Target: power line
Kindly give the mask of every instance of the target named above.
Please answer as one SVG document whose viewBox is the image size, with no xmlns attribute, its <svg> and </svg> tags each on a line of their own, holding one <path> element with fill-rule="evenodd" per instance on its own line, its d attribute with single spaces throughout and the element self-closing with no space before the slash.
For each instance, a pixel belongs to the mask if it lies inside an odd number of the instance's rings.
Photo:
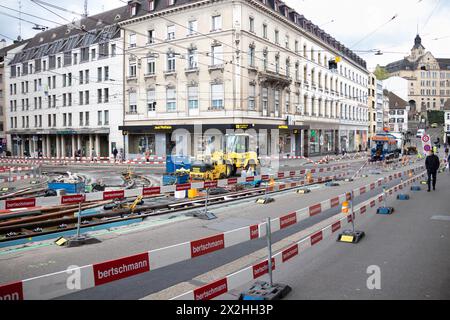
<svg viewBox="0 0 450 320">
<path fill-rule="evenodd" d="M 38 26 L 40 25 L 36 23 L 25 19 L 24 18 L 20 18 L 9 14 L 4 12 L 1 12 L 0 10 L 0 14 L 22 21 L 32 24 L 36 26 Z M 43 27 L 45 27 L 44 25 Z"/>
<path fill-rule="evenodd" d="M 6 6 L 0 4 L 0 7 L 13 11 L 18 13 L 25 14 L 25 15 L 33 17 L 44 21 L 50 22 L 55 24 L 59 24 L 60 23 L 44 18 L 31 14 L 23 12 L 20 11 Z"/>
<path fill-rule="evenodd" d="M 423 25 L 423 29 L 424 31 L 429 22 L 431 18 L 434 14 L 439 5 L 440 5 L 441 1 L 442 0 L 438 0 L 435 7 L 434 7 L 432 11 L 425 22 L 424 27 Z"/>
</svg>

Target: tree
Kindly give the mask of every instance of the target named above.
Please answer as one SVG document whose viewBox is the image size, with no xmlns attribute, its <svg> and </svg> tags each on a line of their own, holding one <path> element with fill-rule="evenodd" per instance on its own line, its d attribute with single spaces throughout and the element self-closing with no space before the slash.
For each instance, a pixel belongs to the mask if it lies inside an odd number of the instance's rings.
<svg viewBox="0 0 450 320">
<path fill-rule="evenodd" d="M 388 79 L 390 75 L 389 74 L 384 67 L 382 67 L 379 65 L 377 65 L 375 70 L 374 73 L 377 79 L 378 80 L 382 81 Z"/>
</svg>

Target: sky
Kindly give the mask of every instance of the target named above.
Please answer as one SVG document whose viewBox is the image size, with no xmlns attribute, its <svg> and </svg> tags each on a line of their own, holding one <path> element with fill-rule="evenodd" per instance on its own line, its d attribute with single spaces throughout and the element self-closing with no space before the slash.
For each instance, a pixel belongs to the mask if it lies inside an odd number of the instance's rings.
<svg viewBox="0 0 450 320">
<path fill-rule="evenodd" d="M 413 45 L 418 30 L 425 48 L 430 51 L 438 58 L 450 58 L 450 4 L 450 0 L 292 0 L 284 0 L 287 4 L 327 32 L 367 61 L 369 71 L 373 70 L 377 64 L 384 65 L 394 61 L 399 60 L 408 55 Z M 34 3 L 30 0 L 0 0 L 0 5 L 18 10 L 20 1 L 23 13 L 30 13 L 63 24 L 68 22 Z M 6 36 L 15 39 L 19 34 L 19 20 L 0 14 L 0 39 Z M 90 15 L 125 5 L 121 0 L 88 0 L 88 11 Z M 61 6 L 71 11 L 82 13 L 84 0 L 45 0 L 46 2 Z M 33 25 L 22 21 L 22 38 L 32 37 L 36 32 L 32 29 Z M 50 27 L 58 25 L 53 23 L 41 20 L 22 14 L 22 18 Z M 80 16 L 50 8 L 55 12 L 72 22 Z M 0 11 L 17 16 L 16 12 L 0 7 Z M 376 55 L 366 52 L 370 50 L 381 50 L 383 55 Z M 5 39 L 10 43 L 11 39 Z"/>
</svg>

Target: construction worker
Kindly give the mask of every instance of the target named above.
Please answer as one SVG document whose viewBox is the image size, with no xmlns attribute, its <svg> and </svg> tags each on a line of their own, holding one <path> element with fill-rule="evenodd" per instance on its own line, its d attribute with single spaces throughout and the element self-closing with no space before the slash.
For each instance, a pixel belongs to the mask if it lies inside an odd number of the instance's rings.
<svg viewBox="0 0 450 320">
<path fill-rule="evenodd" d="M 430 150 L 425 162 L 425 164 L 428 176 L 428 192 L 432 191 L 431 190 L 431 183 L 433 186 L 433 190 L 435 190 L 436 186 L 437 172 L 439 168 L 440 164 L 440 162 L 438 156 L 434 154 L 434 152 Z"/>
</svg>

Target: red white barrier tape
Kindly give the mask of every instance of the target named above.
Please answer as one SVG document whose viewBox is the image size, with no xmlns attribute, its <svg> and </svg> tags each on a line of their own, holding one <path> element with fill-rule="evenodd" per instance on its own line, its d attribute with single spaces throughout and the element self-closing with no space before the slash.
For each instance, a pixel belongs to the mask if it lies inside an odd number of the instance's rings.
<svg viewBox="0 0 450 320">
<path fill-rule="evenodd" d="M 0 178 L 0 183 L 4 183 L 9 182 L 7 181 L 13 182 L 30 179 L 36 178 L 40 178 L 42 176 L 38 175 L 27 175 L 23 176 L 14 176 L 10 178 Z"/>
<path fill-rule="evenodd" d="M 268 259 L 238 271 L 223 278 L 175 297 L 170 300 L 209 300 L 239 288 L 248 283 L 253 281 L 262 276 L 268 273 Z M 370 204 L 378 199 L 381 203 L 383 197 L 378 195 L 354 207 L 354 216 L 343 217 L 332 224 L 312 233 L 308 236 L 273 255 L 272 260 L 273 272 L 278 272 L 283 268 L 284 264 L 295 260 L 302 252 L 334 234 L 339 230 L 356 218 L 357 213 L 361 214 L 365 214 Z M 420 178 L 425 173 L 421 173 L 415 177 L 392 188 L 388 191 L 397 190 L 400 186 L 404 187 Z"/>
<path fill-rule="evenodd" d="M 259 224 L 244 227 L 204 238 L 146 252 L 131 256 L 65 271 L 58 272 L 37 277 L 10 284 L 0 286 L 0 297 L 21 297 L 28 300 L 39 299 L 49 299 L 61 296 L 134 275 L 150 271 L 176 263 L 187 260 L 265 236 L 265 222 Z M 286 215 L 272 220 L 272 233 L 291 226 L 338 205 L 350 197 L 350 193 L 346 193 L 333 198 L 323 201 L 318 204 L 294 211 Z M 71 275 L 76 272 L 80 272 L 81 278 L 81 285 L 78 289 L 66 284 Z M 252 275 L 258 277 L 264 274 L 264 265 L 259 265 L 252 269 Z M 321 236 L 315 235 L 311 241 L 312 245 L 321 240 Z M 388 181 L 387 177 L 378 180 L 378 185 Z M 215 295 L 204 295 L 210 297 Z M 356 197 L 358 193 L 354 191 Z M 371 183 L 369 187 L 375 184 Z"/>
<path fill-rule="evenodd" d="M 211 187 L 211 183 L 213 183 L 218 187 L 224 187 L 247 182 L 250 180 L 268 180 L 270 175 L 260 175 L 255 177 L 243 177 L 224 179 L 211 182 L 204 182 L 202 181 L 183 184 L 153 187 L 148 187 L 133 189 L 127 189 L 89 193 L 85 194 L 84 202 L 105 200 L 121 198 L 136 197 L 140 195 L 147 196 L 162 194 L 191 189 L 201 189 L 207 187 Z M 22 199 L 0 200 L 0 210 L 7 209 L 12 205 L 16 208 L 24 201 L 34 201 L 36 206 L 52 206 L 65 204 L 69 203 L 63 203 L 61 196 L 55 196 L 51 197 L 43 197 Z M 280 172 L 274 176 L 289 178 L 287 177 L 303 176 L 307 170 L 298 170 L 294 171 Z M 329 167 L 311 170 L 312 173 L 318 172 L 333 171 L 348 167 L 348 165 L 340 165 L 342 166 Z M 74 203 L 78 203 L 78 200 L 71 202 Z"/>
</svg>

